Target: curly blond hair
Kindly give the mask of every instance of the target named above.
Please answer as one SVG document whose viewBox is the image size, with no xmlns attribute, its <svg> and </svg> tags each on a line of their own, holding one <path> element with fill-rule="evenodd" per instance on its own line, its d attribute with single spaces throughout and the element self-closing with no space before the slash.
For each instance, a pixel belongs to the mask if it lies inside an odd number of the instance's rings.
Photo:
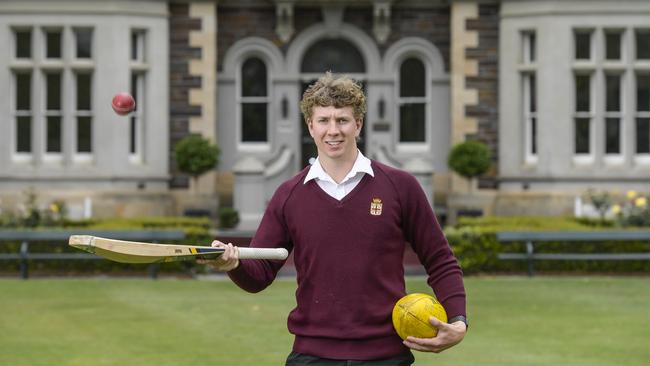
<svg viewBox="0 0 650 366">
<path fill-rule="evenodd" d="M 355 120 L 362 120 L 366 112 L 366 98 L 360 84 L 346 76 L 335 77 L 328 71 L 313 84 L 307 88 L 300 103 L 300 108 L 303 114 L 305 122 L 308 123 L 312 116 L 313 108 L 317 106 L 324 107 L 333 106 L 337 108 L 352 107 Z"/>
</svg>

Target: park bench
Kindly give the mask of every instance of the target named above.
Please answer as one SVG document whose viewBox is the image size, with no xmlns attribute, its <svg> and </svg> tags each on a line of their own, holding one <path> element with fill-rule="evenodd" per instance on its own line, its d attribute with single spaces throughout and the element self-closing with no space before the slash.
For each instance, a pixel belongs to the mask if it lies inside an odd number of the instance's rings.
<svg viewBox="0 0 650 366">
<path fill-rule="evenodd" d="M 46 243 L 50 245 L 67 248 L 68 244 L 68 238 L 72 235 L 89 235 L 124 240 L 155 243 L 182 240 L 186 237 L 184 231 L 152 230 L 0 230 L 0 244 L 11 242 L 21 242 L 18 253 L 0 253 L 0 261 L 16 260 L 20 261 L 20 271 L 22 279 L 27 279 L 29 275 L 29 260 L 97 260 L 104 259 L 91 253 L 75 252 L 56 252 L 40 253 L 30 252 L 29 247 L 30 243 Z M 149 268 L 149 274 L 152 278 L 156 278 L 159 264 L 151 264 Z"/>
<path fill-rule="evenodd" d="M 568 231 L 546 232 L 532 232 L 519 231 L 515 232 L 498 232 L 496 236 L 498 241 L 502 243 L 515 242 L 521 242 L 525 243 L 526 253 L 499 253 L 497 257 L 501 260 L 522 260 L 527 261 L 528 271 L 529 276 L 534 276 L 534 261 L 539 260 L 593 260 L 597 261 L 608 260 L 650 260 L 650 252 L 618 253 L 536 253 L 534 246 L 552 242 L 571 242 L 594 243 L 629 241 L 650 242 L 650 231 Z"/>
</svg>

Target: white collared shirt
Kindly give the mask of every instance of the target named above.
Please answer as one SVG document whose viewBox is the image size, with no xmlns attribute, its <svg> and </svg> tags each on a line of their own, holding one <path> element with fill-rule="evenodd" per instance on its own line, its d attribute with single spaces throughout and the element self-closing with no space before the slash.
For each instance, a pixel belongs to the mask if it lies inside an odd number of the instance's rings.
<svg viewBox="0 0 650 366">
<path fill-rule="evenodd" d="M 371 166 L 371 161 L 358 150 L 357 158 L 352 168 L 340 183 L 337 184 L 334 180 L 323 168 L 317 157 L 305 177 L 304 184 L 308 183 L 311 179 L 316 179 L 316 183 L 330 196 L 338 200 L 342 199 L 357 186 L 365 174 L 368 174 L 374 178 L 374 172 Z"/>
</svg>

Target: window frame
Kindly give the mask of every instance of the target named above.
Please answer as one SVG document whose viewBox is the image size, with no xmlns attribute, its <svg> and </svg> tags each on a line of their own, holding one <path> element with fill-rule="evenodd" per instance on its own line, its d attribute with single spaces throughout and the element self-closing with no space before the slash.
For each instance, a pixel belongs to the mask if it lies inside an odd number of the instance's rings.
<svg viewBox="0 0 650 366">
<path fill-rule="evenodd" d="M 396 107 L 393 113 L 396 122 L 393 137 L 397 152 L 407 154 L 429 152 L 431 145 L 431 125 L 432 121 L 431 110 L 432 105 L 431 98 L 432 93 L 431 70 L 431 65 L 427 62 L 427 58 L 415 52 L 406 52 L 399 57 L 395 63 L 395 80 L 394 97 Z M 420 142 L 405 142 L 401 141 L 401 123 L 400 114 L 401 106 L 407 104 L 424 104 L 424 141 Z M 400 95 L 401 83 L 401 67 L 408 59 L 415 59 L 422 63 L 424 70 L 424 89 L 425 95 L 421 97 L 403 97 Z"/>
<path fill-rule="evenodd" d="M 522 94 L 522 103 L 524 130 L 524 152 L 525 164 L 535 164 L 538 162 L 539 154 L 539 121 L 537 109 L 533 110 L 532 111 L 531 100 L 533 96 L 537 99 L 537 79 L 536 72 L 533 71 L 529 72 L 522 72 L 521 75 L 523 93 Z M 535 78 L 535 83 L 531 86 L 531 78 Z M 538 103 L 536 99 L 535 104 L 538 107 Z"/>
<path fill-rule="evenodd" d="M 572 55 L 572 59 L 575 63 L 592 64 L 595 62 L 598 57 L 596 50 L 597 46 L 596 38 L 597 30 L 593 27 L 576 27 L 572 29 L 572 38 L 573 42 Z M 578 34 L 589 34 L 589 58 L 577 58 L 577 49 L 578 45 L 577 38 Z"/>
<path fill-rule="evenodd" d="M 146 105 L 145 101 L 147 92 L 146 87 L 146 80 L 147 76 L 146 72 L 135 70 L 131 71 L 130 87 L 132 95 L 136 101 L 136 109 L 128 115 L 129 123 L 129 162 L 132 164 L 143 164 L 145 160 L 145 134 L 146 128 L 145 123 Z M 135 148 L 132 151 L 132 142 Z M 134 78 L 136 84 L 134 90 Z M 135 136 L 132 135 L 135 131 Z"/>
<path fill-rule="evenodd" d="M 603 133 L 603 159 L 606 164 L 613 165 L 619 165 L 623 164 L 625 159 L 624 149 L 626 140 L 625 137 L 625 121 L 626 117 L 625 108 L 625 73 L 621 71 L 614 71 L 605 69 L 602 71 L 603 79 L 603 109 L 602 124 L 601 128 Z M 607 119 L 614 118 L 618 119 L 619 137 L 619 153 L 607 153 Z M 619 85 L 619 93 L 618 97 L 619 109 L 618 111 L 609 111 L 607 107 L 607 80 L 608 76 L 617 76 Z"/>
<path fill-rule="evenodd" d="M 34 70 L 30 69 L 13 69 L 11 75 L 11 79 L 12 81 L 10 99 L 12 114 L 12 153 L 11 160 L 15 163 L 29 163 L 34 160 L 35 152 L 35 128 L 34 97 L 35 91 Z M 17 91 L 18 87 L 17 74 L 30 74 L 30 88 L 29 92 L 30 96 L 30 110 L 17 110 Z M 21 117 L 30 117 L 30 152 L 18 152 L 18 119 Z"/>
<path fill-rule="evenodd" d="M 43 135 L 42 143 L 43 149 L 43 160 L 46 162 L 60 162 L 63 160 L 65 127 L 64 102 L 64 88 L 65 72 L 61 69 L 41 69 L 41 78 L 43 87 L 40 92 L 41 96 L 40 98 L 41 102 L 40 110 L 42 115 Z M 60 76 L 59 88 L 60 98 L 60 110 L 49 110 L 47 105 L 48 89 L 48 75 L 58 73 Z M 48 152 L 48 139 L 49 117 L 60 117 L 60 136 L 59 136 L 61 147 L 60 152 Z"/>
<path fill-rule="evenodd" d="M 638 85 L 638 76 L 642 75 L 650 78 L 650 70 L 638 69 L 634 71 L 634 90 L 635 94 L 634 101 L 635 108 L 634 109 L 634 117 L 632 121 L 632 125 L 634 133 L 634 145 L 632 149 L 635 163 L 643 165 L 650 165 L 650 153 L 637 153 L 637 146 L 636 142 L 637 138 L 637 120 L 641 118 L 646 119 L 650 119 L 650 111 L 638 111 L 638 101 L 637 97 Z"/>
<path fill-rule="evenodd" d="M 144 164 L 146 160 L 146 133 L 147 128 L 146 109 L 146 102 L 148 94 L 147 83 L 149 75 L 150 66 L 148 62 L 149 58 L 148 38 L 149 36 L 147 28 L 131 28 L 129 41 L 130 43 L 129 51 L 130 71 L 130 90 L 136 102 L 136 109 L 128 115 L 129 123 L 129 144 L 128 148 L 129 162 L 135 165 Z M 135 145 L 135 151 L 132 151 L 131 146 L 132 140 Z M 133 81 L 135 77 L 136 83 L 136 90 L 133 89 Z M 133 59 L 133 54 L 134 46 L 137 54 Z M 135 131 L 136 137 L 132 136 L 133 131 Z M 131 125 L 135 123 L 135 128 Z"/>
<path fill-rule="evenodd" d="M 236 108 L 236 142 L 238 150 L 244 152 L 270 152 L 272 144 L 273 119 L 271 117 L 271 105 L 273 98 L 273 91 L 271 81 L 271 70 L 270 63 L 264 54 L 256 52 L 251 52 L 242 56 L 237 66 L 235 78 Z M 265 141 L 243 141 L 243 136 L 242 132 L 243 126 L 243 103 L 266 103 L 266 132 L 267 136 Z M 266 96 L 243 96 L 243 67 L 246 61 L 257 57 L 264 65 L 266 70 Z"/>
<path fill-rule="evenodd" d="M 595 83 L 596 74 L 595 70 L 573 70 L 573 114 L 572 118 L 573 134 L 573 162 L 577 165 L 589 165 L 595 163 L 595 132 L 594 128 L 595 122 L 595 108 L 596 100 L 595 95 L 596 89 Z M 589 111 L 577 111 L 577 76 L 589 76 L 589 85 L 588 89 L 589 93 Z M 576 144 L 577 138 L 577 119 L 589 119 L 589 134 L 587 137 L 589 146 L 588 153 L 578 153 Z"/>
<path fill-rule="evenodd" d="M 94 70 L 80 69 L 74 69 L 72 72 L 73 83 L 72 84 L 73 105 L 74 107 L 71 114 L 73 122 L 73 147 L 72 154 L 74 163 L 91 163 L 94 159 L 94 151 L 96 147 L 95 128 L 93 128 L 94 121 L 93 108 L 94 86 L 96 79 L 94 75 Z M 89 88 L 91 92 L 90 99 L 90 110 L 80 110 L 77 105 L 78 87 L 77 76 L 80 74 L 88 74 L 90 77 L 90 83 Z M 79 152 L 79 127 L 80 119 L 85 117 L 90 118 L 90 152 Z"/>
<path fill-rule="evenodd" d="M 94 85 L 96 81 L 95 73 L 96 27 L 92 25 L 79 25 L 62 22 L 55 24 L 10 25 L 12 44 L 10 71 L 12 75 L 10 97 L 10 103 L 16 103 L 16 73 L 31 73 L 31 100 L 30 111 L 17 111 L 14 104 L 11 108 L 13 123 L 11 128 L 12 138 L 12 163 L 37 162 L 45 164 L 53 164 L 87 162 L 94 161 L 95 138 L 91 135 L 91 152 L 77 153 L 77 117 L 88 117 L 93 123 L 96 106 L 92 99 L 95 95 Z M 81 73 L 90 74 L 90 110 L 79 112 L 74 108 L 74 100 L 77 96 L 75 75 Z M 31 117 L 31 153 L 17 153 L 17 117 Z M 91 59 L 75 59 L 76 37 L 74 32 L 79 29 L 90 32 Z M 60 74 L 59 86 L 60 102 L 58 110 L 49 110 L 47 103 L 48 74 Z M 51 117 L 58 117 L 60 121 L 60 151 L 48 151 L 48 131 Z M 31 58 L 17 58 L 17 32 L 30 32 Z M 59 32 L 60 57 L 48 58 L 47 52 L 49 32 Z"/>
<path fill-rule="evenodd" d="M 539 120 L 538 116 L 539 104 L 539 100 L 537 70 L 538 42 L 536 29 L 520 29 L 519 34 L 520 46 L 518 67 L 521 96 L 519 108 L 522 127 L 523 140 L 523 159 L 525 165 L 537 165 L 539 157 Z M 535 79 L 534 92 L 536 110 L 532 111 L 531 101 L 531 76 Z M 535 134 L 533 134 L 533 119 L 535 122 Z M 533 152 L 533 146 L 537 148 Z"/>
</svg>

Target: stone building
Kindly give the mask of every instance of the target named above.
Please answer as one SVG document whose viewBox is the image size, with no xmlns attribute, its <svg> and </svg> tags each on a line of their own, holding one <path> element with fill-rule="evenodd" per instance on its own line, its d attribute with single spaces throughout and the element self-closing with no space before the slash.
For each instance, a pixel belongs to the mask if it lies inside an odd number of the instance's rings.
<svg viewBox="0 0 650 366">
<path fill-rule="evenodd" d="M 242 228 L 254 228 L 275 187 L 307 165 L 315 153 L 297 105 L 305 88 L 326 70 L 350 75 L 363 84 L 369 100 L 360 147 L 367 156 L 414 173 L 438 211 L 453 218 L 459 210 L 478 209 L 488 214 L 571 214 L 574 200 L 588 188 L 616 191 L 631 189 L 647 191 L 650 174 L 650 2 L 639 0 L 609 1 L 561 0 L 255 0 L 171 1 L 145 0 L 63 1 L 0 1 L 0 43 L 6 46 L 0 61 L 0 94 L 0 207 L 8 209 L 19 204 L 26 189 L 34 189 L 42 200 L 65 199 L 74 215 L 172 215 L 194 208 L 207 209 L 214 213 L 219 205 L 235 205 L 242 218 Z M 175 168 L 173 145 L 192 132 L 216 142 L 222 151 L 218 168 L 193 183 Z M 450 147 L 465 140 L 479 140 L 490 146 L 494 163 L 490 172 L 472 184 L 451 173 L 446 163 Z M 119 117 L 110 110 L 111 96 L 120 91 L 131 91 L 139 104 L 132 116 Z"/>
</svg>

